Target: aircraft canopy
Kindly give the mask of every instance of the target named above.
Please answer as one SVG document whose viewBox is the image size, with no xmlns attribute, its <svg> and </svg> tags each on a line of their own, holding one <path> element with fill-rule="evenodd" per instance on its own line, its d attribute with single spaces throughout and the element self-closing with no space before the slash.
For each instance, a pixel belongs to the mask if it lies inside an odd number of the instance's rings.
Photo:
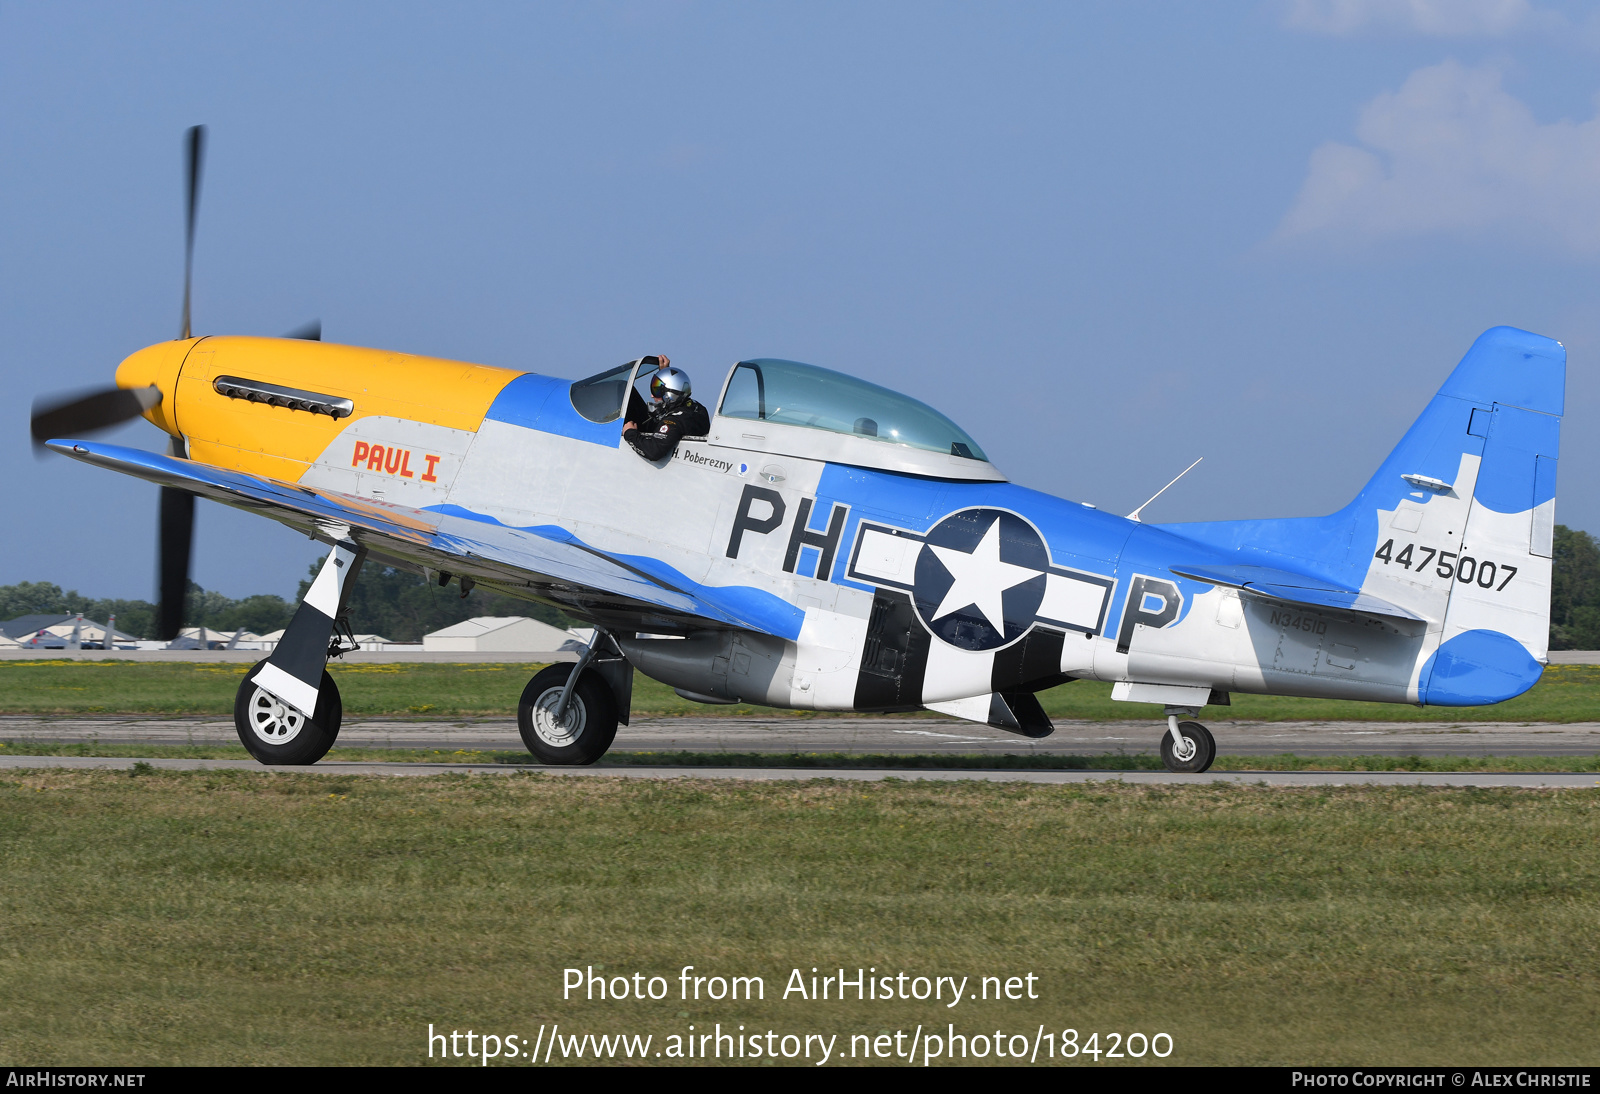
<svg viewBox="0 0 1600 1094">
<path fill-rule="evenodd" d="M 916 400 L 883 387 L 828 369 L 786 360 L 758 359 L 737 363 L 730 377 L 718 412 L 724 417 L 763 421 L 819 429 L 984 462 L 988 459 L 974 440 L 944 415 Z"/>
</svg>

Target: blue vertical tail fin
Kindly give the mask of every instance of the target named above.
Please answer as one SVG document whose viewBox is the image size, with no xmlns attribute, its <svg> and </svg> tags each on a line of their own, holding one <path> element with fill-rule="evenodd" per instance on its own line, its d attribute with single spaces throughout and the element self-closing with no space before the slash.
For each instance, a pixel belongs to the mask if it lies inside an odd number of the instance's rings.
<svg viewBox="0 0 1600 1094">
<path fill-rule="evenodd" d="M 1481 335 L 1392 452 L 1349 506 L 1327 517 L 1170 526 L 1170 531 L 1236 552 L 1240 562 L 1275 565 L 1314 575 L 1405 608 L 1428 621 L 1428 633 L 1418 657 L 1417 700 L 1457 706 L 1493 702 L 1521 693 L 1537 679 L 1547 648 L 1555 484 L 1567 354 L 1559 342 L 1511 327 L 1495 327 Z"/>
</svg>

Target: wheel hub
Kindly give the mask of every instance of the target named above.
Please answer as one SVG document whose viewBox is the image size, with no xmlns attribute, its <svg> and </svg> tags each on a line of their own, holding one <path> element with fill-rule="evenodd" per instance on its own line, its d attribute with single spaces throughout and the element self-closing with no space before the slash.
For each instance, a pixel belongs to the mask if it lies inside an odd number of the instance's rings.
<svg viewBox="0 0 1600 1094">
<path fill-rule="evenodd" d="M 248 722 L 256 737 L 267 745 L 281 746 L 287 744 L 296 738 L 306 723 L 305 715 L 284 703 L 275 696 L 258 686 L 255 690 L 249 705 Z"/>
<path fill-rule="evenodd" d="M 586 721 L 585 705 L 576 693 L 571 696 L 563 716 L 559 721 L 555 718 L 554 710 L 560 698 L 562 688 L 552 688 L 542 694 L 534 704 L 531 713 L 531 721 L 535 733 L 544 743 L 557 748 L 569 746 L 582 737 Z"/>
<path fill-rule="evenodd" d="M 1180 762 L 1187 762 L 1195 756 L 1197 749 L 1195 742 L 1188 736 L 1180 734 L 1173 745 L 1173 757 Z"/>
</svg>

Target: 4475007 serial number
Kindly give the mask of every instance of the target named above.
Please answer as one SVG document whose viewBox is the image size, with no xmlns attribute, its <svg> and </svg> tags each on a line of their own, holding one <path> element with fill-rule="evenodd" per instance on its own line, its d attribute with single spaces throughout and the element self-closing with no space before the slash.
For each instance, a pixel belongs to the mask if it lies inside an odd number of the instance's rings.
<svg viewBox="0 0 1600 1094">
<path fill-rule="evenodd" d="M 1475 559 L 1471 556 L 1408 543 L 1399 552 L 1394 551 L 1394 539 L 1388 539 L 1375 553 L 1374 557 L 1383 561 L 1387 565 L 1393 563 L 1418 573 L 1422 572 L 1432 563 L 1436 575 L 1447 580 L 1452 579 L 1499 592 L 1504 591 L 1520 568 L 1507 564 Z"/>
</svg>

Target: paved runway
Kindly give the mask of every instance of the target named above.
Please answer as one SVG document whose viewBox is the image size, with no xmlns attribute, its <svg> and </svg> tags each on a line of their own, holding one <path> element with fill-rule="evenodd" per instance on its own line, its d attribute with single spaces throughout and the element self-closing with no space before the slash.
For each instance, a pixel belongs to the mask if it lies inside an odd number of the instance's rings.
<svg viewBox="0 0 1600 1094">
<path fill-rule="evenodd" d="M 1591 789 L 1600 785 L 1600 777 L 1590 773 L 1246 772 L 1213 772 L 1197 775 L 1151 772 L 757 768 L 629 767 L 548 768 L 536 766 L 323 761 L 310 768 L 264 768 L 253 761 L 160 759 L 147 761 L 83 757 L 0 756 L 0 770 L 100 769 L 128 770 L 137 762 L 146 762 L 159 769 L 275 771 L 288 774 L 421 776 L 444 774 L 501 775 L 525 772 L 567 777 L 615 777 L 641 779 L 705 778 L 756 781 L 799 781 L 821 779 L 853 781 L 972 781 L 1045 784 L 1078 784 L 1090 782 L 1120 782 L 1128 784 L 1206 784 L 1217 783 L 1295 787 L 1352 785 L 1564 789 Z"/>
<path fill-rule="evenodd" d="M 688 717 L 639 719 L 618 731 L 614 749 L 630 751 L 759 752 L 1129 754 L 1156 750 L 1163 727 L 1153 722 L 1061 722 L 1052 736 L 1034 741 L 981 725 L 943 718 L 840 717 L 836 718 Z M 1465 722 L 1449 723 L 1301 722 L 1265 723 L 1210 721 L 1220 755 L 1267 755 L 1291 751 L 1299 755 L 1551 756 L 1600 754 L 1600 722 L 1566 724 Z M 177 744 L 237 744 L 232 720 L 209 718 L 48 718 L 0 716 L 0 739 L 13 751 L 30 741 Z M 343 745 L 461 750 L 524 750 L 513 722 L 497 719 L 476 721 L 347 721 L 338 740 Z"/>
</svg>

